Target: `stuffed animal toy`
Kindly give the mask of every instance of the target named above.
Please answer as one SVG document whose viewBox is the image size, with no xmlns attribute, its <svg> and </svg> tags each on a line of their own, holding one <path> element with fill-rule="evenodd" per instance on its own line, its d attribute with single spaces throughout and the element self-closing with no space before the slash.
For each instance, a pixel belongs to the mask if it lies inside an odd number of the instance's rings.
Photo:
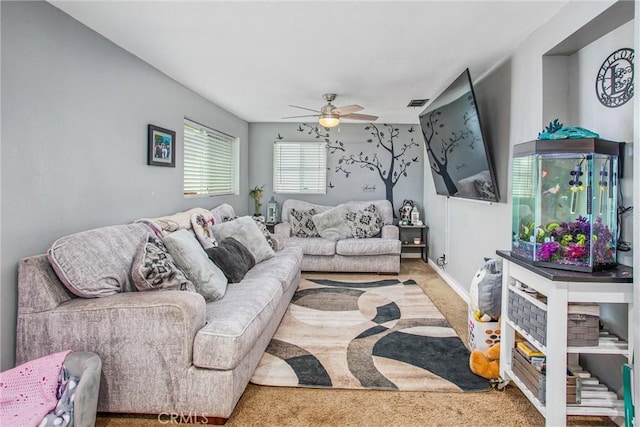
<svg viewBox="0 0 640 427">
<path fill-rule="evenodd" d="M 499 317 L 501 313 L 502 266 L 502 259 L 485 258 L 485 265 L 479 269 L 473 279 L 470 287 L 469 296 L 471 309 L 474 313 L 479 311 L 481 314 L 481 321 L 490 321 Z"/>
<path fill-rule="evenodd" d="M 500 347 L 500 343 L 498 342 L 487 349 L 483 352 L 479 350 L 473 350 L 471 353 L 469 363 L 470 368 L 473 373 L 487 379 L 499 379 L 499 367 Z"/>
<path fill-rule="evenodd" d="M 414 201 L 405 199 L 402 206 L 399 208 L 400 220 L 402 221 L 406 221 L 407 223 L 410 221 L 411 213 L 412 210 L 415 205 Z"/>
</svg>

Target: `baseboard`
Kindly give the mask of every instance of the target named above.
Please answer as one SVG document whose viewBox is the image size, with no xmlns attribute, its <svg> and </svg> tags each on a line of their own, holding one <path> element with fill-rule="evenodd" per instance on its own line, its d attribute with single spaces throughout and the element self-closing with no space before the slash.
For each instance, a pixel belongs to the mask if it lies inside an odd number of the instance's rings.
<svg viewBox="0 0 640 427">
<path fill-rule="evenodd" d="M 438 274 L 458 295 L 464 301 L 469 305 L 469 296 L 467 291 L 444 270 L 439 267 L 432 259 L 429 259 L 429 264 Z"/>
</svg>

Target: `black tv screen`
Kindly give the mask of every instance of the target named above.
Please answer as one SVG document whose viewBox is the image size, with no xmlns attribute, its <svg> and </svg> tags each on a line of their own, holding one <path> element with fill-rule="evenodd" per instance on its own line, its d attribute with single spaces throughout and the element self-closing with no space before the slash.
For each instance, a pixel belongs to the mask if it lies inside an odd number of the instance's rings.
<svg viewBox="0 0 640 427">
<path fill-rule="evenodd" d="M 420 114 L 419 119 L 436 191 L 440 195 L 488 201 L 499 201 L 499 193 L 482 128 L 469 72 L 467 68 Z"/>
</svg>

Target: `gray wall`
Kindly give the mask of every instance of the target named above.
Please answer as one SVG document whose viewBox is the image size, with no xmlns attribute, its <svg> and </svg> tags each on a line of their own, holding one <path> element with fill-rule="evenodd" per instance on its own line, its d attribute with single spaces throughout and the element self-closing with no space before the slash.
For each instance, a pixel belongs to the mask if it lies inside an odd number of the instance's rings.
<svg viewBox="0 0 640 427">
<path fill-rule="evenodd" d="M 510 231 L 504 224 L 510 224 L 510 210 L 505 202 L 507 198 L 510 136 L 511 100 L 510 94 L 511 76 L 511 61 L 505 61 L 494 68 L 491 73 L 481 78 L 472 74 L 472 78 L 482 125 L 495 173 L 501 199 L 501 203 L 490 203 L 458 198 L 449 198 L 437 195 L 430 170 L 426 169 L 424 198 L 427 209 L 426 215 L 430 224 L 430 259 L 435 260 L 446 254 L 446 264 L 440 273 L 463 297 L 467 296 L 471 281 L 476 271 L 483 263 L 483 258 L 495 256 L 496 249 L 505 248 L 510 240 Z"/>
<path fill-rule="evenodd" d="M 633 111 L 631 105 L 611 110 L 599 106 L 593 90 L 595 75 L 600 65 L 613 50 L 622 47 L 634 47 L 632 30 L 625 26 L 603 37 L 569 58 L 553 58 L 549 61 L 543 61 L 543 56 L 610 6 L 614 2 L 572 2 L 544 26 L 522 43 L 507 62 L 497 67 L 476 83 L 476 92 L 483 114 L 490 114 L 482 123 L 493 128 L 492 149 L 497 148 L 496 169 L 502 197 L 506 203 L 488 205 L 435 196 L 433 185 L 428 178 L 425 184 L 425 202 L 432 232 L 432 260 L 446 252 L 447 260 L 443 275 L 463 296 L 467 296 L 471 279 L 483 256 L 494 254 L 496 249 L 510 249 L 511 199 L 509 192 L 510 160 L 511 147 L 515 144 L 533 139 L 549 120 L 567 112 L 566 124 L 586 127 L 600 133 L 603 138 L 631 141 L 633 137 Z M 613 356 L 593 357 L 587 362 L 595 375 L 615 390 L 620 388 L 620 358 Z M 626 336 L 625 307 L 609 307 L 603 307 L 603 318 L 619 334 Z M 626 205 L 632 201 L 630 174 L 622 184 Z M 631 221 L 627 219 L 624 226 L 626 240 L 631 240 Z M 630 255 L 623 254 L 618 257 L 618 262 L 629 263 Z M 569 69 L 569 74 L 551 74 Z M 625 161 L 630 165 L 633 160 L 629 156 Z"/>
<path fill-rule="evenodd" d="M 249 182 L 251 187 L 264 185 L 265 192 L 263 206 L 272 196 L 281 204 L 285 199 L 293 198 L 328 205 L 334 205 L 350 200 L 370 200 L 386 198 L 385 186 L 377 171 L 372 171 L 359 165 L 340 165 L 350 172 L 348 179 L 342 171 L 335 172 L 342 156 L 353 154 L 357 157 L 361 151 L 370 158 L 377 153 L 382 163 L 388 165 L 391 157 L 384 149 L 376 146 L 376 139 L 371 135 L 372 129 L 366 130 L 367 123 L 343 123 L 329 130 L 320 129 L 322 134 L 328 134 L 329 144 L 332 147 L 343 143 L 343 150 L 329 151 L 327 178 L 328 186 L 326 195 L 313 195 L 273 194 L 273 144 L 276 140 L 300 142 L 317 141 L 317 133 L 301 123 L 250 123 L 249 128 L 249 147 L 251 154 L 249 161 Z M 424 154 L 423 141 L 417 123 L 417 112 L 415 125 L 392 125 L 399 132 L 393 143 L 396 155 L 401 151 L 404 144 L 411 145 L 402 158 L 412 163 L 406 168 L 407 176 L 402 176 L 393 188 L 394 207 L 396 214 L 404 199 L 410 199 L 416 201 L 422 214 L 424 208 L 422 200 L 424 178 L 423 161 Z M 389 130 L 384 124 L 376 123 L 376 127 L 385 135 L 384 140 L 388 141 Z M 375 139 L 372 143 L 365 142 L 369 139 Z M 396 160 L 396 172 L 399 165 Z M 315 123 L 308 124 L 315 128 Z M 262 207 L 264 213 L 266 206 Z"/>
<path fill-rule="evenodd" d="M 2 68 L 2 149 L 1 284 L 1 370 L 14 365 L 17 263 L 20 258 L 44 252 L 57 237 L 95 227 L 128 222 L 137 218 L 165 215 L 197 206 L 210 207 L 229 201 L 242 215 L 248 213 L 248 124 L 192 92 L 47 3 L 39 2 L 1 2 Z M 182 124 L 185 116 L 240 138 L 240 190 L 237 196 L 209 198 L 184 198 L 182 192 Z M 147 166 L 147 123 L 177 131 L 176 168 Z"/>
</svg>

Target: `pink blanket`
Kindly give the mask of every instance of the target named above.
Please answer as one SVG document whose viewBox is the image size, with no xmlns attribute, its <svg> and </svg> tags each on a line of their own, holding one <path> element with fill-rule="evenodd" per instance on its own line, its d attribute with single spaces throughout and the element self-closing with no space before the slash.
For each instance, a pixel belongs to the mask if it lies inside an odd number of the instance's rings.
<svg viewBox="0 0 640 427">
<path fill-rule="evenodd" d="M 65 359 L 70 350 L 50 355 L 23 364 L 4 372 L 0 373 L 0 426 L 37 426 L 46 414 L 55 408 L 57 402 L 56 393 L 58 385 L 59 374 Z"/>
</svg>

